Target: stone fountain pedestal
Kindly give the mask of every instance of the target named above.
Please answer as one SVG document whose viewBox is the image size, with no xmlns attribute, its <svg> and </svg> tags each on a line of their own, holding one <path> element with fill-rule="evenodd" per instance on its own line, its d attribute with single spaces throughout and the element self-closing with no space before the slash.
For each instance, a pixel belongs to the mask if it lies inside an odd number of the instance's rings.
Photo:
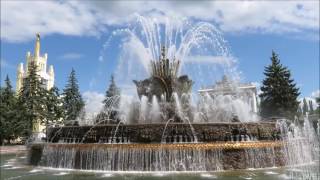
<svg viewBox="0 0 320 180">
<path fill-rule="evenodd" d="M 112 124 L 95 126 L 69 126 L 49 129 L 48 138 L 53 140 L 49 143 L 36 143 L 32 144 L 29 152 L 29 163 L 33 165 L 38 165 L 59 168 L 94 170 L 121 171 L 212 171 L 234 169 L 259 168 L 278 166 L 284 166 L 283 143 L 279 136 L 279 132 L 275 123 L 266 122 L 262 123 L 219 123 L 191 124 L 195 131 L 191 131 L 190 124 L 182 123 L 160 124 L 123 124 L 118 127 Z M 197 137 L 197 142 L 193 141 L 195 136 Z"/>
</svg>

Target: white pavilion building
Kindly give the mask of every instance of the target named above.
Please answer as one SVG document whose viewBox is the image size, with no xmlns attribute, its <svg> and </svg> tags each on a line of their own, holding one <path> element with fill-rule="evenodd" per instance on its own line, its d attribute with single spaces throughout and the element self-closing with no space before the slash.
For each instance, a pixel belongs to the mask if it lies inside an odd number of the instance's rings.
<svg viewBox="0 0 320 180">
<path fill-rule="evenodd" d="M 245 102 L 250 105 L 251 109 L 251 112 L 257 113 L 258 112 L 257 103 L 257 90 L 256 86 L 251 83 L 236 83 L 228 79 L 227 76 L 223 76 L 222 80 L 217 82 L 216 83 L 216 84 L 211 87 L 198 90 L 199 94 L 202 95 L 207 93 L 213 98 L 219 95 L 230 95 L 236 98 L 240 98 L 241 99 Z"/>
</svg>

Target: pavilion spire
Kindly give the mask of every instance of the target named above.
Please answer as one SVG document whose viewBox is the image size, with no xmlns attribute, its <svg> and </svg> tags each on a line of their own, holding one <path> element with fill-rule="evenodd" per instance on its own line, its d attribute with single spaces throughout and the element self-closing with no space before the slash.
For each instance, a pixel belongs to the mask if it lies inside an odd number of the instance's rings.
<svg viewBox="0 0 320 180">
<path fill-rule="evenodd" d="M 40 55 L 40 33 L 37 33 L 36 36 L 36 41 L 35 45 L 34 54 L 35 57 L 39 57 Z"/>
</svg>

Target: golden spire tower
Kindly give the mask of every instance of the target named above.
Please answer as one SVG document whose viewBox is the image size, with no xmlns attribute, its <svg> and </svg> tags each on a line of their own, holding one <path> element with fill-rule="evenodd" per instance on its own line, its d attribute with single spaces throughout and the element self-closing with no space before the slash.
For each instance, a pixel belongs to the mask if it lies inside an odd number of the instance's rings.
<svg viewBox="0 0 320 180">
<path fill-rule="evenodd" d="M 35 57 L 39 57 L 40 55 L 40 33 L 37 33 L 36 36 L 36 40 L 34 54 Z"/>
<path fill-rule="evenodd" d="M 49 66 L 49 70 L 47 67 L 47 60 L 48 56 L 45 52 L 42 56 L 40 53 L 40 34 L 38 33 L 37 32 L 36 37 L 35 46 L 33 55 L 29 52 L 26 53 L 26 64 L 24 67 L 23 63 L 20 63 L 17 70 L 17 77 L 16 90 L 17 94 L 19 93 L 21 88 L 23 84 L 23 80 L 27 77 L 28 73 L 28 67 L 32 62 L 36 64 L 37 66 L 38 71 L 37 72 L 40 77 L 42 82 L 43 82 L 44 86 L 47 90 L 51 89 L 54 85 L 54 71 L 53 66 Z"/>
</svg>

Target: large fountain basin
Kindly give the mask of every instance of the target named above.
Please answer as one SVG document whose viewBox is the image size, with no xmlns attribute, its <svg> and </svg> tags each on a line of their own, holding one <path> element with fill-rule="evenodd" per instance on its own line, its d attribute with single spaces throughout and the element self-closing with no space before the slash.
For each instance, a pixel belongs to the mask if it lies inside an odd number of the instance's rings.
<svg viewBox="0 0 320 180">
<path fill-rule="evenodd" d="M 195 141 L 195 137 L 200 142 L 234 141 L 263 140 L 276 140 L 280 139 L 280 132 L 275 123 L 273 122 L 260 122 L 258 123 L 194 123 L 190 124 L 186 123 L 152 124 L 113 124 L 90 126 L 68 126 L 49 129 L 48 138 L 48 142 L 85 143 L 119 143 L 123 142 L 140 143 L 157 143 L 166 142 L 170 143 L 177 142 L 182 142 L 186 143 Z"/>
<path fill-rule="evenodd" d="M 258 141 L 256 142 L 227 142 L 205 143 L 154 144 L 93 144 L 89 143 L 85 144 L 55 143 L 33 144 L 30 148 L 29 161 L 32 165 L 37 165 L 56 168 L 62 168 L 92 170 L 119 171 L 212 171 L 236 169 L 256 168 L 260 168 L 280 166 L 284 165 L 283 153 L 282 149 L 283 141 Z"/>
</svg>

